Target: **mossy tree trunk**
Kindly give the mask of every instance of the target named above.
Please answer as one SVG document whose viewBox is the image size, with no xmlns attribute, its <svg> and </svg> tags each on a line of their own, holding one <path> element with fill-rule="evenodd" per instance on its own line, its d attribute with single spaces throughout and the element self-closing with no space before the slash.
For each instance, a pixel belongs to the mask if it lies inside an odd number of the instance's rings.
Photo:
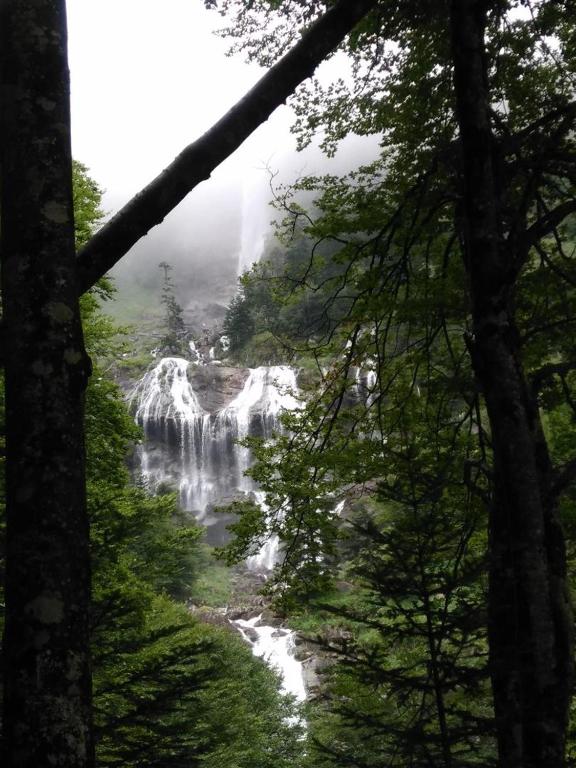
<svg viewBox="0 0 576 768">
<path fill-rule="evenodd" d="M 75 261 L 65 0 L 2 1 L 1 38 L 2 295 L 5 336 L 7 543 L 4 718 L 4 765 L 8 768 L 38 768 L 52 766 L 82 768 L 93 765 L 90 705 L 91 690 L 88 627 L 90 575 L 84 472 L 83 403 L 90 365 L 84 349 L 79 312 Z"/>
<path fill-rule="evenodd" d="M 83 426 L 83 400 L 91 366 L 83 342 L 77 297 L 93 284 L 255 130 L 344 38 L 357 22 L 377 4 L 377 0 L 339 0 L 261 80 L 243 99 L 93 237 L 78 258 L 74 252 L 74 235 L 65 0 L 2 0 L 0 7 L 0 165 L 2 169 L 1 210 L 3 316 L 0 337 L 6 340 L 0 355 L 6 378 L 6 464 L 7 542 L 3 762 L 8 768 L 37 768 L 52 766 L 83 768 L 93 765 L 88 621 L 90 593 L 89 534 L 85 497 Z"/>
</svg>

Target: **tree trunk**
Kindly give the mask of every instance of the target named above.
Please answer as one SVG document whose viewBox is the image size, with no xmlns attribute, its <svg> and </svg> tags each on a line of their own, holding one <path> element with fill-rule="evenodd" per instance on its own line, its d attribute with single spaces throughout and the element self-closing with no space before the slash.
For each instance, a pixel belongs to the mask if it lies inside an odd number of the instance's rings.
<svg viewBox="0 0 576 768">
<path fill-rule="evenodd" d="M 504 768 L 557 768 L 564 764 L 564 750 L 573 675 L 572 613 L 567 588 L 565 546 L 552 487 L 552 468 L 536 402 L 527 385 L 513 313 L 514 260 L 506 245 L 501 226 L 494 143 L 490 123 L 484 40 L 487 4 L 481 0 L 453 0 L 451 18 L 457 111 L 463 154 L 465 221 L 465 257 L 473 306 L 472 362 L 486 402 L 493 443 L 494 483 L 490 522 L 489 646 L 500 765 Z"/>
<path fill-rule="evenodd" d="M 7 539 L 4 718 L 4 763 L 8 768 L 83 768 L 94 764 L 90 709 L 90 673 L 88 623 L 90 587 L 89 536 L 85 497 L 83 429 L 83 401 L 90 365 L 84 349 L 78 306 L 79 291 L 86 290 L 221 162 L 287 97 L 344 38 L 357 22 L 377 4 L 377 0 L 340 0 L 304 34 L 301 40 L 211 131 L 182 153 L 176 161 L 94 237 L 79 260 L 75 260 L 72 203 L 69 97 L 64 0 L 0 0 L 0 138 L 3 325 L 0 334 L 6 340 L 3 358 L 6 378 L 6 465 Z"/>
<path fill-rule="evenodd" d="M 84 485 L 83 402 L 90 364 L 84 349 L 79 313 L 75 265 L 65 0 L 3 0 L 0 27 L 2 117 L 0 125 L 2 181 L 2 286 L 5 340 L 7 460 L 6 469 L 7 541 L 4 718 L 4 766 L 11 768 L 85 767 L 93 765 L 90 710 L 89 618 L 89 540 Z"/>
</svg>

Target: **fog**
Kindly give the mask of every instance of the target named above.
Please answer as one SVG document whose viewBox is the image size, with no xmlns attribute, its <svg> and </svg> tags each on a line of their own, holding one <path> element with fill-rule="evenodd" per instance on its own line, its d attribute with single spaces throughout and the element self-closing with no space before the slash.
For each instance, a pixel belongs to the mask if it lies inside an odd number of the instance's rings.
<svg viewBox="0 0 576 768">
<path fill-rule="evenodd" d="M 343 173 L 374 157 L 377 145 L 374 139 L 351 137 L 344 142 L 340 151 L 334 159 L 328 159 L 317 149 L 312 147 L 298 154 L 290 144 L 292 137 L 286 135 L 286 149 L 254 166 L 246 168 L 241 179 L 221 172 L 197 187 L 167 218 L 136 245 L 112 272 L 119 290 L 118 301 L 126 303 L 128 307 L 113 308 L 119 316 L 132 320 L 144 305 L 152 309 L 160 297 L 163 272 L 157 267 L 160 262 L 167 262 L 174 268 L 171 274 L 177 300 L 190 313 L 208 314 L 207 320 L 214 320 L 221 316 L 213 307 L 207 310 L 208 305 L 227 305 L 237 289 L 237 276 L 261 258 L 273 236 L 273 222 L 279 215 L 270 203 L 273 195 L 270 185 L 289 184 L 304 174 Z"/>
<path fill-rule="evenodd" d="M 225 56 L 227 44 L 212 33 L 222 21 L 216 13 L 206 11 L 201 0 L 166 0 L 161 5 L 155 0 L 68 0 L 74 156 L 89 167 L 90 173 L 105 191 L 104 206 L 110 216 L 164 168 L 179 152 L 218 119 L 264 72 L 259 68 Z M 299 154 L 289 130 L 293 116 L 289 107 L 282 106 L 226 161 L 158 226 L 140 241 L 113 271 L 119 290 L 115 313 L 129 321 L 158 309 L 162 278 L 159 262 L 171 263 L 178 302 L 190 309 L 213 304 L 226 305 L 235 291 L 240 261 L 244 267 L 261 255 L 275 213 L 269 204 L 271 198 L 269 168 L 278 173 L 274 183 L 289 183 L 302 174 L 343 172 L 375 156 L 377 142 L 373 139 L 348 138 L 333 161 L 312 147 Z M 320 67 L 323 79 L 342 73 L 345 63 L 336 59 Z"/>
</svg>

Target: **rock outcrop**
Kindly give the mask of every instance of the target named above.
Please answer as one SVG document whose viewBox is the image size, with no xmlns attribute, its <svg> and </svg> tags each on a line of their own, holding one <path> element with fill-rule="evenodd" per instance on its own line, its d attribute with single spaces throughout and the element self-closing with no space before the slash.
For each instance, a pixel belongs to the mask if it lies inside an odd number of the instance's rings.
<svg viewBox="0 0 576 768">
<path fill-rule="evenodd" d="M 249 374 L 249 369 L 225 366 L 209 365 L 200 365 L 198 366 L 190 366 L 188 373 L 189 380 L 202 408 L 209 413 L 216 413 L 228 405 L 242 390 Z"/>
</svg>

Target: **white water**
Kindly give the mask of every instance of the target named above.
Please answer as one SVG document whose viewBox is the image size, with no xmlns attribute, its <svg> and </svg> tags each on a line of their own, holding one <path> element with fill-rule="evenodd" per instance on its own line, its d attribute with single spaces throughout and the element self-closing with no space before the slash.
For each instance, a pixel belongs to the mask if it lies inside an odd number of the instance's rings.
<svg viewBox="0 0 576 768">
<path fill-rule="evenodd" d="M 169 357 L 161 360 L 156 367 L 147 373 L 139 383 L 133 393 L 131 399 L 138 398 L 138 404 L 136 414 L 137 420 L 162 422 L 168 419 L 173 419 L 184 422 L 191 421 L 203 412 L 196 395 L 192 389 L 187 377 L 188 361 L 179 358 Z"/>
<path fill-rule="evenodd" d="M 162 359 L 156 366 L 143 377 L 131 394 L 130 401 L 136 404 L 135 418 L 138 423 L 143 426 L 146 438 L 168 444 L 175 441 L 179 447 L 183 461 L 187 453 L 195 453 L 201 443 L 204 426 L 207 416 L 203 410 L 187 378 L 188 361 L 178 358 L 171 357 Z M 154 460 L 145 443 L 141 450 L 141 473 L 153 488 L 170 479 L 170 474 L 165 464 Z"/>
<path fill-rule="evenodd" d="M 376 398 L 377 372 L 374 367 L 374 362 L 368 358 L 366 368 L 357 367 L 355 370 L 355 380 L 352 391 L 357 399 L 368 407 L 374 403 Z"/>
<path fill-rule="evenodd" d="M 242 214 L 240 247 L 238 255 L 238 276 L 251 269 L 253 265 L 259 261 L 264 251 L 266 235 L 270 228 L 269 220 L 270 216 L 266 200 L 263 196 L 262 172 L 252 173 L 252 178 L 245 181 L 242 196 Z"/>
<path fill-rule="evenodd" d="M 220 503 L 250 492 L 265 511 L 264 494 L 245 473 L 251 462 L 250 450 L 234 442 L 255 434 L 267 439 L 283 429 L 280 419 L 281 412 L 299 407 L 295 374 L 289 366 L 258 367 L 250 370 L 243 388 L 227 406 L 215 414 L 210 414 L 203 409 L 188 379 L 189 362 L 179 358 L 163 358 L 137 385 L 130 398 L 135 407 L 136 420 L 143 427 L 146 439 L 141 451 L 141 469 L 143 475 L 154 488 L 163 482 L 178 482 L 182 507 L 194 512 L 198 519 L 208 525 L 213 521 L 209 514 L 211 504 Z M 292 630 L 262 625 L 260 616 L 247 620 L 232 622 L 252 646 L 253 653 L 281 672 L 284 690 L 302 701 L 306 698 L 302 664 L 294 658 L 295 634 Z M 272 536 L 264 543 L 259 552 L 246 560 L 251 571 L 270 572 L 277 561 L 279 550 L 278 536 Z M 162 445 L 161 451 L 152 447 L 154 443 Z M 197 353 L 196 348 L 191 346 L 191 353 Z"/>
<path fill-rule="evenodd" d="M 225 352 L 229 351 L 230 347 L 230 338 L 226 335 L 222 335 L 219 340 L 219 343 L 221 347 L 223 352 Z"/>
<path fill-rule="evenodd" d="M 207 525 L 215 521 L 210 515 L 210 507 L 229 502 L 240 495 L 257 491 L 255 484 L 245 473 L 251 463 L 250 450 L 236 442 L 254 434 L 265 439 L 282 430 L 280 415 L 284 409 L 291 410 L 299 406 L 295 373 L 289 366 L 258 367 L 250 370 L 243 388 L 229 404 L 217 413 L 208 413 L 202 407 L 188 379 L 189 363 L 184 358 L 163 358 L 153 370 L 147 373 L 132 392 L 130 400 L 135 406 L 136 421 L 143 427 L 146 440 L 141 450 L 141 472 L 154 489 L 163 481 L 179 488 L 181 507 L 192 512 Z M 259 556 L 250 560 L 251 567 L 271 568 L 274 563 L 278 544 L 270 541 Z"/>
<path fill-rule="evenodd" d="M 298 407 L 298 403 L 293 394 L 297 389 L 294 370 L 287 366 L 266 367 L 262 366 L 251 370 L 242 390 L 233 401 L 216 415 L 214 426 L 215 434 L 228 436 L 237 441 L 243 440 L 251 434 L 255 434 L 265 439 L 269 439 L 273 433 L 282 431 L 280 417 L 282 410 L 292 410 Z M 249 449 L 236 444 L 233 449 L 239 477 L 239 490 L 246 492 L 255 490 L 254 483 L 244 474 L 251 464 L 251 457 Z"/>
<path fill-rule="evenodd" d="M 277 670 L 282 676 L 282 688 L 285 693 L 294 695 L 296 700 L 301 702 L 306 700 L 306 690 L 304 680 L 302 663 L 294 659 L 295 641 L 295 634 L 293 630 L 261 625 L 262 616 L 259 615 L 251 619 L 247 620 L 238 619 L 232 623 L 238 628 L 245 640 L 251 644 L 254 655 L 263 658 L 269 665 Z"/>
</svg>

